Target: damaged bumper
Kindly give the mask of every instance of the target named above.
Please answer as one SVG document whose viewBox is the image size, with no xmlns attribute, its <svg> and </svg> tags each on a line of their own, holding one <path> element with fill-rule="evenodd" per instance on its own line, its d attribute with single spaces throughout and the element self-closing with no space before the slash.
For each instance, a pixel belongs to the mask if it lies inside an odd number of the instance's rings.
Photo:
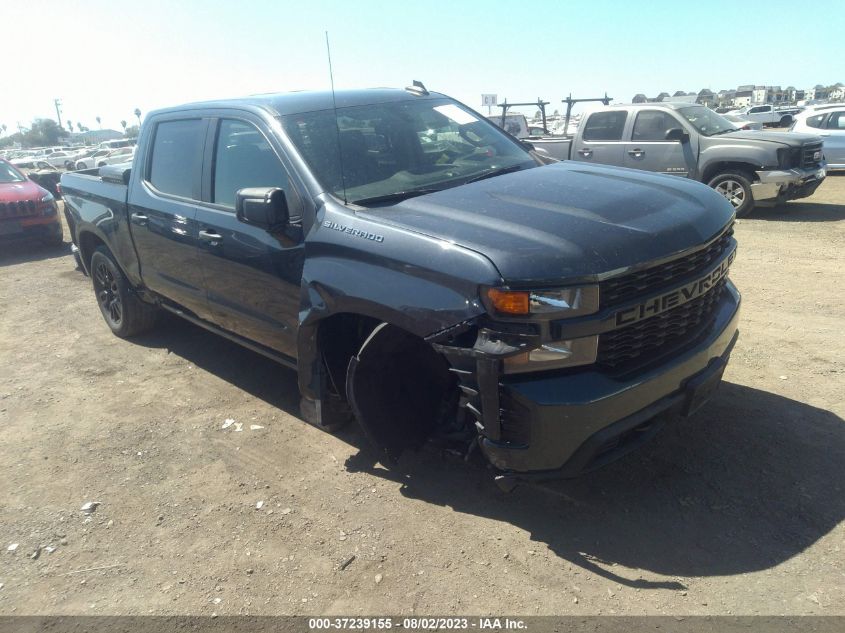
<svg viewBox="0 0 845 633">
<path fill-rule="evenodd" d="M 752 194 L 755 202 L 770 203 L 772 204 L 811 196 L 826 177 L 826 170 L 823 166 L 817 169 L 796 169 L 761 171 L 756 172 L 758 181 L 751 184 Z"/>
<path fill-rule="evenodd" d="M 715 310 L 714 321 L 705 334 L 669 359 L 634 375 L 614 376 L 593 367 L 506 376 L 501 373 L 501 355 L 520 352 L 519 337 L 510 337 L 511 349 L 495 349 L 493 343 L 485 342 L 471 350 L 437 346 L 449 359 L 460 380 L 463 406 L 476 420 L 481 450 L 494 466 L 505 472 L 570 477 L 597 468 L 627 453 L 651 437 L 673 413 L 692 414 L 715 391 L 736 339 L 740 297 L 733 285 L 728 283 Z"/>
</svg>

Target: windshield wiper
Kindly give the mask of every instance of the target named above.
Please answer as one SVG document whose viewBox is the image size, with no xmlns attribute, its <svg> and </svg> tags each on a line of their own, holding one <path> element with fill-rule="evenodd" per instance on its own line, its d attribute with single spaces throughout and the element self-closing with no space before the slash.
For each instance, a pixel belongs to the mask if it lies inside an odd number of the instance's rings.
<svg viewBox="0 0 845 633">
<path fill-rule="evenodd" d="M 411 198 L 439 191 L 441 189 L 429 188 L 421 188 L 391 193 L 377 196 L 369 197 L 351 201 L 351 203 L 364 206 L 371 204 L 398 202 Z"/>
<path fill-rule="evenodd" d="M 524 168 L 518 164 L 505 167 L 489 170 L 464 181 L 465 184 L 479 181 L 488 178 L 490 178 L 518 171 Z"/>
<path fill-rule="evenodd" d="M 711 136 L 719 135 L 732 132 L 738 131 L 741 129 L 739 128 L 732 128 L 728 129 L 722 130 L 712 133 Z"/>
</svg>

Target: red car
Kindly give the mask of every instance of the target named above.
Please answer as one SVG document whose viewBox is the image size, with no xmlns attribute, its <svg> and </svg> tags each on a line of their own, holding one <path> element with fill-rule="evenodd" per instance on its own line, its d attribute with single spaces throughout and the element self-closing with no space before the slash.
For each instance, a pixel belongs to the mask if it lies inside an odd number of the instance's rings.
<svg viewBox="0 0 845 633">
<path fill-rule="evenodd" d="M 7 161 L 0 159 L 0 240 L 24 238 L 35 238 L 50 246 L 57 246 L 63 243 L 63 235 L 56 201 L 51 193 L 31 180 Z"/>
</svg>

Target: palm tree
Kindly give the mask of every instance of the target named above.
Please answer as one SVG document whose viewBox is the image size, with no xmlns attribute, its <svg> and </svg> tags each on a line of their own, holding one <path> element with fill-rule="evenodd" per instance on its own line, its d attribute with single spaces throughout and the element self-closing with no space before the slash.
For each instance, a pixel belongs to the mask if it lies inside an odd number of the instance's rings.
<svg viewBox="0 0 845 633">
<path fill-rule="evenodd" d="M 141 122 L 141 110 L 138 108 L 137 107 L 134 111 L 135 116 L 138 118 L 138 123 L 140 128 Z"/>
<path fill-rule="evenodd" d="M 6 124 L 2 124 L 0 127 L 1 127 L 4 134 L 5 134 L 7 130 L 7 126 Z"/>
<path fill-rule="evenodd" d="M 121 120 L 120 123 L 123 129 L 125 135 L 126 132 L 127 126 L 127 121 L 125 120 Z"/>
<path fill-rule="evenodd" d="M 67 122 L 70 132 L 73 133 L 73 128 L 74 130 L 73 124 L 71 120 L 68 120 Z"/>
<path fill-rule="evenodd" d="M 84 126 L 79 122 L 76 123 L 77 127 L 80 133 L 84 131 Z"/>
<path fill-rule="evenodd" d="M 94 118 L 98 124 L 99 128 L 102 129 L 101 121 L 101 117 L 99 116 L 98 116 Z"/>
</svg>

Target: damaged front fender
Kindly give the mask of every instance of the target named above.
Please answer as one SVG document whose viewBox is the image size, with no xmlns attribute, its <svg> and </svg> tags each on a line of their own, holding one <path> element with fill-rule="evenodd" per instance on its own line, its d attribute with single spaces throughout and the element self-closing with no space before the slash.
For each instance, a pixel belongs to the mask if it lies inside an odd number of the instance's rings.
<svg viewBox="0 0 845 633">
<path fill-rule="evenodd" d="M 539 345 L 540 334 L 532 331 L 503 333 L 482 327 L 478 329 L 474 343 L 468 347 L 455 344 L 456 337 L 452 331 L 430 338 L 434 349 L 445 357 L 450 362 L 450 371 L 457 377 L 460 394 L 459 409 L 471 415 L 477 432 L 484 437 L 497 442 L 514 438 L 505 437 L 504 422 L 507 418 L 507 410 L 503 411 L 499 389 L 502 372 L 502 363 L 506 358 L 520 354 Z"/>
</svg>

